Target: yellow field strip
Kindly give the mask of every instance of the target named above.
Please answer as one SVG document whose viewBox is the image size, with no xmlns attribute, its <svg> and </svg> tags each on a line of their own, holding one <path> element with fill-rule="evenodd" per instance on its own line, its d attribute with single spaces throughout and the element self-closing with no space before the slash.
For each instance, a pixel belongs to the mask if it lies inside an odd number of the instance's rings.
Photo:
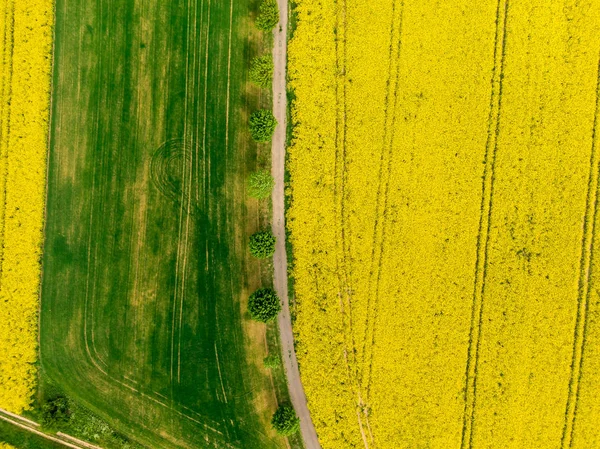
<svg viewBox="0 0 600 449">
<path fill-rule="evenodd" d="M 595 185 L 597 176 L 596 155 L 592 154 L 594 125 L 597 103 L 600 4 L 550 3 L 544 8 L 530 8 L 527 4 L 511 0 L 509 8 L 500 129 L 498 137 L 492 212 L 478 349 L 475 398 L 467 447 L 538 448 L 560 447 L 563 436 L 573 360 L 580 344 L 574 336 L 574 329 L 583 325 L 583 316 L 577 320 L 587 281 L 587 265 L 593 266 L 592 251 Z M 576 433 L 573 437 L 590 447 L 597 446 L 591 435 Z M 598 350 L 585 347 L 591 353 Z"/>
<path fill-rule="evenodd" d="M 386 227 L 388 223 L 388 212 L 392 165 L 394 154 L 400 69 L 401 65 L 400 61 L 402 42 L 402 25 L 404 5 L 404 1 L 398 0 L 392 3 L 392 18 L 390 32 L 389 61 L 387 87 L 385 103 L 385 112 L 381 158 L 379 165 L 377 194 L 376 199 L 375 220 L 373 226 L 372 252 L 370 263 L 370 274 L 367 290 L 367 305 L 365 331 L 362 350 L 363 358 L 361 379 L 366 389 L 367 401 L 369 396 L 373 370 L 373 361 L 375 341 L 375 336 L 381 291 L 381 280 L 382 260 L 386 243 Z"/>
<path fill-rule="evenodd" d="M 577 311 L 574 336 L 573 353 L 571 364 L 571 376 L 569 384 L 567 404 L 565 414 L 565 421 L 561 441 L 561 449 L 572 447 L 580 390 L 584 352 L 588 331 L 588 321 L 591 291 L 590 279 L 594 256 L 594 238 L 597 233 L 599 201 L 600 153 L 598 147 L 597 134 L 599 125 L 600 107 L 600 57 L 598 67 L 598 80 L 596 90 L 596 105 L 593 123 L 592 143 L 588 189 L 586 199 L 586 207 L 580 267 L 580 276 L 578 284 Z"/>
<path fill-rule="evenodd" d="M 8 151 L 10 128 L 10 101 L 12 89 L 12 60 L 13 56 L 14 18 L 13 3 L 9 0 L 3 0 L 2 7 L 2 11 L 3 17 L 0 23 L 1 51 L 1 63 L 0 97 L 2 101 L 0 105 L 0 210 L 0 274 L 2 269 L 5 225 L 4 220 L 6 209 L 6 192 L 8 173 Z"/>
<path fill-rule="evenodd" d="M 344 330 L 344 359 L 349 381 L 354 392 L 356 403 L 356 418 L 364 447 L 368 449 L 372 438 L 368 429 L 368 416 L 361 411 L 365 404 L 358 377 L 358 365 L 356 359 L 356 342 L 353 329 L 352 304 L 352 291 L 348 265 L 346 262 L 349 248 L 345 222 L 346 213 L 344 208 L 346 193 L 346 157 L 348 124 L 347 123 L 347 79 L 346 75 L 347 67 L 347 0 L 339 0 L 335 2 L 336 8 L 335 15 L 337 35 L 335 45 L 335 52 L 337 77 L 335 89 L 337 102 L 336 111 L 335 151 L 336 151 L 335 165 L 334 194 L 336 198 L 336 230 L 339 234 L 336 240 L 336 252 L 337 276 L 339 284 L 340 304 L 340 309 Z"/>
<path fill-rule="evenodd" d="M 0 407 L 17 413 L 29 407 L 36 380 L 38 300 L 47 154 L 53 12 L 53 2 L 49 0 L 22 1 L 4 0 L 0 11 L 2 47 L 0 129 L 0 304 Z"/>
<path fill-rule="evenodd" d="M 477 390 L 477 376 L 481 329 L 484 309 L 483 305 L 486 279 L 493 199 L 496 161 L 502 104 L 502 93 L 506 52 L 506 38 L 509 7 L 509 0 L 498 0 L 494 50 L 494 63 L 491 80 L 491 94 L 487 136 L 484 164 L 485 168 L 483 178 L 481 208 L 477 241 L 477 253 L 475 267 L 475 278 L 473 300 L 465 381 L 463 423 L 461 442 L 461 449 L 472 446 L 472 430 Z"/>
<path fill-rule="evenodd" d="M 514 0 L 485 0 L 473 8 L 471 2 L 327 0 L 299 0 L 298 25 L 290 47 L 290 83 L 295 92 L 293 141 L 289 152 L 292 202 L 288 221 L 294 243 L 297 352 L 311 414 L 324 449 L 356 447 L 408 449 L 425 446 L 436 449 L 494 447 L 510 449 L 559 447 L 581 449 L 600 446 L 599 403 L 595 395 L 600 369 L 597 286 L 600 274 L 592 253 L 600 238 L 593 226 L 599 170 L 596 139 L 600 3 L 570 1 L 535 5 Z"/>
</svg>

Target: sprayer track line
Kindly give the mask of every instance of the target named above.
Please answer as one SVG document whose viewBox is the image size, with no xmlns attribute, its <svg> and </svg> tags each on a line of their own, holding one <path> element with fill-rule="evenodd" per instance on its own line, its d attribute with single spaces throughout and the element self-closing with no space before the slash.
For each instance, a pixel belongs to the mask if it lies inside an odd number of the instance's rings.
<svg viewBox="0 0 600 449">
<path fill-rule="evenodd" d="M 390 40 L 388 56 L 389 60 L 388 67 L 388 76 L 386 84 L 386 94 L 384 102 L 384 119 L 383 140 L 382 149 L 379 160 L 378 181 L 378 186 L 376 196 L 376 211 L 379 211 L 380 195 L 382 182 L 381 181 L 383 169 L 385 148 L 387 132 L 387 126 L 389 106 L 389 99 L 391 92 L 391 85 L 393 49 L 393 40 L 395 32 L 395 19 L 396 1 L 392 1 L 392 19 L 390 23 Z M 360 366 L 364 366 L 366 345 L 367 338 L 371 298 L 369 293 L 367 296 L 367 315 L 363 340 L 362 354 L 363 360 Z M 376 229 L 378 228 L 379 216 L 375 213 L 375 219 L 373 229 L 372 248 L 369 272 L 373 272 L 373 263 L 375 258 L 376 236 Z M 371 287 L 371 277 L 369 277 L 369 283 L 366 291 L 370 293 Z M 361 370 L 361 381 L 363 378 L 363 374 Z"/>
<path fill-rule="evenodd" d="M 362 420 L 360 407 L 363 403 L 356 371 L 356 357 L 355 352 L 356 344 L 354 337 L 352 318 L 352 295 L 347 264 L 350 260 L 345 225 L 345 210 L 344 203 L 346 195 L 345 182 L 346 178 L 347 118 L 347 84 L 346 80 L 347 60 L 347 0 L 342 0 L 335 3 L 336 15 L 336 34 L 335 44 L 336 64 L 336 96 L 335 167 L 335 175 L 334 198 L 336 206 L 337 227 L 339 231 L 343 262 L 340 264 L 339 247 L 336 240 L 336 263 L 338 267 L 338 280 L 340 287 L 339 297 L 344 337 L 344 358 L 349 379 L 352 383 L 356 397 L 357 417 L 357 422 L 365 448 L 369 448 L 367 438 Z M 340 33 L 342 37 L 343 47 L 340 51 Z M 354 359 L 353 363 L 349 360 L 350 354 Z M 340 77 L 343 87 L 339 87 L 339 82 Z M 339 28 L 343 28 L 341 33 Z M 369 419 L 365 415 L 365 420 Z"/>
<path fill-rule="evenodd" d="M 592 145 L 590 161 L 590 170 L 586 198 L 586 208 L 584 217 L 577 301 L 577 311 L 574 332 L 574 337 L 567 402 L 565 409 L 565 420 L 561 440 L 561 449 L 572 448 L 583 369 L 585 345 L 587 340 L 591 276 L 594 260 L 594 238 L 596 234 L 600 196 L 599 192 L 600 182 L 600 157 L 597 145 L 597 131 L 600 112 L 600 60 L 599 58 L 596 88 L 596 100 L 592 134 Z"/>
<path fill-rule="evenodd" d="M 192 204 L 193 168 L 193 156 L 190 151 L 190 156 L 185 165 L 189 165 L 187 187 L 187 203 L 186 210 L 185 241 L 183 248 L 184 253 L 181 287 L 181 294 L 179 314 L 178 335 L 178 364 L 177 373 L 178 383 L 181 383 L 181 347 L 183 320 L 183 310 L 185 298 L 185 290 L 187 269 L 188 257 L 188 247 L 190 228 L 190 220 Z M 197 34 L 197 12 L 198 0 L 194 0 L 195 6 L 193 16 L 194 17 L 193 24 L 193 58 L 191 74 L 192 84 L 191 89 L 192 93 L 196 91 L 196 77 Z M 186 183 L 184 180 L 182 187 L 182 196 L 185 200 Z M 197 146 L 197 142 L 193 140 L 191 132 L 190 135 L 190 141 L 192 146 Z M 189 47 L 190 21 L 188 16 L 188 51 Z M 186 108 L 186 114 L 184 119 L 187 127 L 187 105 Z M 184 134 L 184 147 L 187 137 L 187 131 Z M 186 74 L 186 86 L 189 77 Z M 192 112 L 192 123 L 194 123 L 194 117 Z M 188 11 L 192 10 L 188 6 Z"/>
<path fill-rule="evenodd" d="M 400 79 L 400 60 L 402 48 L 402 39 L 404 4 L 401 0 L 398 33 L 394 96 L 393 99 L 393 110 L 390 127 L 385 131 L 390 133 L 387 155 L 387 164 L 384 183 L 385 183 L 385 189 L 383 197 L 383 204 L 381 210 L 379 210 L 379 197 L 378 204 L 377 217 L 381 216 L 381 220 L 379 220 L 381 231 L 381 236 L 378 255 L 376 283 L 375 285 L 373 313 L 372 315 L 373 323 L 371 327 L 370 346 L 370 354 L 366 387 L 367 400 L 370 392 L 372 377 L 372 368 L 374 357 L 374 350 L 376 330 L 380 298 L 380 285 L 383 261 L 383 255 L 385 247 L 388 216 L 389 194 L 391 175 L 393 165 L 394 147 L 396 127 L 396 111 L 398 96 L 398 90 Z M 376 238 L 376 231 L 373 237 Z M 374 295 L 369 294 L 369 298 Z M 384 179 L 382 175 L 380 179 Z"/>
<path fill-rule="evenodd" d="M 507 25 L 509 9 L 509 0 L 499 0 L 497 5 L 496 20 L 496 28 L 494 46 L 494 64 L 491 81 L 492 85 L 488 121 L 488 134 L 486 142 L 483 177 L 479 227 L 476 246 L 477 250 L 474 276 L 475 280 L 474 284 L 470 331 L 465 377 L 463 421 L 461 440 L 461 449 L 472 448 L 475 416 L 477 385 L 478 362 L 481 343 L 480 338 L 483 320 L 483 310 L 491 225 L 495 176 L 495 170 L 501 114 L 506 50 Z"/>
<path fill-rule="evenodd" d="M 389 180 L 389 173 L 391 169 L 391 157 L 393 150 L 393 135 L 395 124 L 397 99 L 400 70 L 400 61 L 402 25 L 404 3 L 400 2 L 400 14 L 398 26 L 396 22 L 397 1 L 394 1 L 392 7 L 392 19 L 390 25 L 389 61 L 384 112 L 384 126 L 382 140 L 382 149 L 379 160 L 378 185 L 375 203 L 376 213 L 373 228 L 373 236 L 371 244 L 372 249 L 369 270 L 370 275 L 367 290 L 367 314 L 363 338 L 361 371 L 360 379 L 364 386 L 364 373 L 367 349 L 371 350 L 369 357 L 371 361 L 368 366 L 372 365 L 372 347 L 374 328 L 369 333 L 369 325 L 375 312 L 371 310 L 372 296 L 372 283 L 375 261 L 378 257 L 376 283 L 376 296 L 379 290 L 379 275 L 381 271 L 381 262 L 383 250 L 383 233 L 378 245 L 378 231 L 385 220 Z M 366 379 L 366 391 L 367 399 L 369 394 L 370 369 Z M 386 157 L 388 161 L 387 181 L 384 180 L 384 169 Z M 391 120 L 388 126 L 390 105 L 390 98 L 393 102 Z M 381 192 L 385 190 L 383 198 L 384 205 L 381 209 L 382 197 Z M 370 339 L 372 345 L 367 348 L 367 343 Z M 397 33 L 398 42 L 393 44 Z M 394 60 L 396 64 L 394 74 Z M 394 85 L 391 84 L 394 77 Z M 387 139 L 390 135 L 389 144 Z"/>
<path fill-rule="evenodd" d="M 187 260 L 187 244 L 189 232 L 190 202 L 189 194 L 186 205 L 186 189 L 190 189 L 191 185 L 191 177 L 188 179 L 192 171 L 191 162 L 185 158 L 182 164 L 182 168 L 179 216 L 179 226 L 175 273 L 173 308 L 172 313 L 171 346 L 171 368 L 170 372 L 171 386 L 174 387 L 175 353 L 175 334 L 177 329 L 178 343 L 180 345 L 181 331 L 182 327 L 179 314 L 177 313 L 179 300 L 179 308 L 182 310 L 185 291 L 185 275 Z M 188 148 L 188 114 L 190 81 L 190 58 L 191 9 L 188 4 L 186 11 L 187 16 L 185 62 L 185 79 L 183 124 L 183 147 Z M 178 363 L 177 382 L 180 383 L 180 363 Z M 178 348 L 178 362 L 180 362 L 180 346 Z"/>
<path fill-rule="evenodd" d="M 343 298 L 348 296 L 347 271 L 344 267 L 346 262 L 345 258 L 344 213 L 344 183 L 345 161 L 346 157 L 345 148 L 344 124 L 345 120 L 345 102 L 346 98 L 345 91 L 345 59 L 340 56 L 340 29 L 343 25 L 340 19 L 340 9 L 345 15 L 346 0 L 335 1 L 336 25 L 335 52 L 336 68 L 335 76 L 336 102 L 335 147 L 334 180 L 334 196 L 336 212 L 336 233 L 339 233 L 339 238 L 336 238 L 336 256 L 337 274 L 339 286 L 339 300 L 344 338 L 344 360 L 349 379 L 354 385 L 355 395 L 360 396 L 357 390 L 356 380 L 352 374 L 350 364 L 348 360 L 348 354 L 350 346 L 348 327 L 352 327 L 348 322 L 349 311 L 346 310 L 347 301 Z M 357 422 L 366 448 L 368 449 L 368 444 L 365 437 L 359 413 L 357 416 Z M 340 90 L 340 77 L 344 87 Z M 342 254 L 340 258 L 340 243 Z"/>
</svg>

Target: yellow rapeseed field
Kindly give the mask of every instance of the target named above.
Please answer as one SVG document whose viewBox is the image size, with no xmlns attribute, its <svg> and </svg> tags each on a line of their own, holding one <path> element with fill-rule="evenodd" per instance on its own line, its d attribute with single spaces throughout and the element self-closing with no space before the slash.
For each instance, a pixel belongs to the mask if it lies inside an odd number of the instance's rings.
<svg viewBox="0 0 600 449">
<path fill-rule="evenodd" d="M 297 0 L 298 25 L 290 45 L 289 72 L 296 99 L 293 105 L 294 137 L 289 153 L 292 204 L 288 218 L 294 246 L 297 319 L 295 326 L 299 362 L 311 414 L 324 449 L 364 447 L 385 449 L 544 448 L 600 448 L 600 322 L 600 307 L 594 251 L 600 243 L 596 225 L 600 155 L 596 137 L 600 51 L 600 2 L 596 0 L 535 2 L 531 0 L 436 1 L 430 0 Z"/>
<path fill-rule="evenodd" d="M 0 449 L 17 449 L 10 445 L 8 443 L 0 442 Z"/>
<path fill-rule="evenodd" d="M 36 379 L 38 299 L 43 218 L 49 108 L 53 7 L 52 0 L 0 0 L 1 67 L 0 120 L 0 371 L 0 407 L 19 413 L 30 405 Z"/>
</svg>

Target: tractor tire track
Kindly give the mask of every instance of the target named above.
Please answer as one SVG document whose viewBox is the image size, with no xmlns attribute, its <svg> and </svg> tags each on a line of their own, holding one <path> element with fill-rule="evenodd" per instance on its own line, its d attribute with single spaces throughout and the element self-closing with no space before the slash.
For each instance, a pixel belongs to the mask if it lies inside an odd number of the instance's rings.
<svg viewBox="0 0 600 449">
<path fill-rule="evenodd" d="M 181 287 L 181 296 L 178 323 L 178 366 L 177 373 L 178 383 L 181 383 L 181 344 L 183 328 L 183 312 L 185 297 L 186 280 L 189 249 L 188 247 L 190 231 L 190 216 L 192 212 L 192 206 L 193 166 L 192 158 L 188 162 L 189 170 L 186 189 L 185 181 L 182 190 L 182 195 L 187 196 L 185 232 L 185 239 L 183 247 L 184 253 Z M 191 89 L 192 92 L 196 92 L 197 88 L 196 80 L 197 78 L 197 52 L 197 12 L 198 0 L 194 0 L 195 6 L 193 16 L 193 41 L 192 54 L 193 56 L 191 68 L 191 74 L 186 75 L 186 83 L 188 78 L 192 78 Z M 185 59 L 189 58 L 190 26 L 191 21 L 188 17 L 188 53 Z M 193 130 L 190 134 L 190 145 L 197 146 L 193 139 Z M 195 127 L 193 113 L 192 111 L 191 123 L 192 129 Z M 185 119 L 187 128 L 187 102 Z M 187 130 L 184 133 L 184 139 L 187 139 Z M 187 10 L 191 12 L 189 5 Z M 187 194 L 183 192 L 187 190 Z"/>
<path fill-rule="evenodd" d="M 495 177 L 495 170 L 502 105 L 502 99 L 506 53 L 507 28 L 509 11 L 509 0 L 498 0 L 496 15 L 496 27 L 494 45 L 494 64 L 491 81 L 491 92 L 488 122 L 488 134 L 486 142 L 479 225 L 476 248 L 475 278 L 469 335 L 469 342 L 465 375 L 463 421 L 461 440 L 461 449 L 471 448 L 473 443 L 477 388 L 478 361 L 480 352 L 486 278 L 492 214 Z"/>
<path fill-rule="evenodd" d="M 175 272 L 174 293 L 172 316 L 171 339 L 171 368 L 170 372 L 171 388 L 174 388 L 175 353 L 175 334 L 177 333 L 180 342 L 181 323 L 178 320 L 178 306 L 180 302 L 183 308 L 183 297 L 185 290 L 185 280 L 181 281 L 180 277 L 185 278 L 186 263 L 185 263 L 187 248 L 187 236 L 189 228 L 189 213 L 186 213 L 186 194 L 186 180 L 187 180 L 189 164 L 184 162 L 181 167 L 181 172 L 182 186 L 180 194 L 179 223 L 177 251 Z M 186 39 L 185 62 L 185 84 L 183 122 L 184 123 L 183 134 L 184 148 L 187 144 L 188 138 L 187 134 L 188 124 L 188 111 L 190 82 L 190 34 L 191 22 L 190 18 L 191 8 L 186 7 Z M 178 369 L 177 377 L 179 384 L 180 377 L 180 373 Z"/>
<path fill-rule="evenodd" d="M 594 238 L 596 234 L 600 194 L 600 155 L 597 146 L 598 123 L 600 114 L 600 60 L 599 58 L 596 91 L 596 100 L 592 134 L 592 148 L 590 162 L 590 170 L 586 198 L 586 207 L 583 226 L 582 249 L 580 261 L 580 271 L 578 284 L 577 311 L 574 332 L 573 350 L 570 369 L 570 377 L 567 401 L 565 409 L 565 420 L 561 440 L 561 449 L 571 448 L 573 443 L 583 369 L 586 342 L 587 338 L 591 281 L 591 274 L 594 264 Z"/>
<path fill-rule="evenodd" d="M 376 218 L 373 228 L 372 250 L 369 274 L 376 270 L 375 293 L 372 292 L 372 274 L 369 278 L 367 316 L 362 352 L 363 356 L 362 368 L 368 370 L 365 383 L 364 371 L 361 375 L 361 380 L 365 389 L 367 403 L 369 398 L 371 384 L 375 334 L 379 303 L 380 283 L 382 263 L 385 241 L 390 179 L 392 167 L 395 136 L 396 112 L 400 74 L 400 59 L 402 47 L 402 37 L 404 6 L 404 1 L 402 0 L 398 9 L 395 1 L 393 5 L 390 35 L 389 62 L 387 88 L 385 104 L 385 117 L 381 156 L 379 161 L 378 186 L 376 201 Z M 396 12 L 399 8 L 398 25 L 396 25 Z M 387 124 L 390 119 L 390 101 L 392 102 L 391 109 L 391 123 Z M 377 244 L 379 234 L 381 234 L 380 243 Z M 397 33 L 397 44 L 393 44 Z M 374 306 L 370 307 L 373 300 L 375 302 Z M 368 357 L 369 362 L 365 365 Z M 384 174 L 384 165 L 386 169 Z M 387 167 L 385 163 L 387 159 Z"/>
<path fill-rule="evenodd" d="M 347 171 L 346 167 L 347 129 L 347 84 L 346 80 L 347 60 L 347 0 L 335 1 L 336 27 L 335 45 L 336 63 L 336 118 L 335 133 L 334 198 L 336 206 L 336 227 L 340 236 L 336 241 L 336 261 L 338 277 L 338 281 L 340 288 L 339 297 L 344 337 L 344 359 L 349 379 L 356 395 L 356 403 L 357 421 L 365 449 L 369 448 L 364 425 L 361 418 L 363 402 L 357 375 L 356 344 L 354 337 L 352 314 L 352 294 L 349 271 L 347 265 L 350 261 L 345 219 L 346 214 L 345 207 L 346 190 L 345 186 Z M 340 30 L 343 26 L 342 34 L 343 48 L 340 50 Z M 340 77 L 343 86 L 340 90 L 340 81 Z M 342 256 L 340 262 L 340 244 Z"/>
</svg>

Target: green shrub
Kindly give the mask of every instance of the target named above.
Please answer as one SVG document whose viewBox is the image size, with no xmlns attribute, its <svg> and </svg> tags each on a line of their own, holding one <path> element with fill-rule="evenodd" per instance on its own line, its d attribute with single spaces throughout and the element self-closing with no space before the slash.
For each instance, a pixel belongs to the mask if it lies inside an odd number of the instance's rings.
<svg viewBox="0 0 600 449">
<path fill-rule="evenodd" d="M 250 238 L 249 243 L 249 249 L 251 254 L 255 257 L 261 259 L 265 259 L 270 257 L 274 254 L 275 250 L 276 238 L 270 230 L 255 232 Z"/>
<path fill-rule="evenodd" d="M 63 425 L 69 421 L 71 416 L 71 412 L 69 406 L 69 402 L 67 398 L 62 396 L 58 396 L 48 400 L 42 405 L 42 427 L 46 430 L 54 431 L 63 427 Z"/>
<path fill-rule="evenodd" d="M 269 172 L 265 170 L 261 170 L 253 173 L 249 176 L 248 181 L 248 193 L 250 197 L 258 199 L 262 199 L 266 198 L 270 196 L 272 191 L 275 184 L 274 178 Z"/>
<path fill-rule="evenodd" d="M 281 304 L 279 298 L 273 290 L 269 288 L 264 288 L 256 291 L 250 296 L 248 304 L 249 313 L 254 320 L 266 323 L 274 320 L 277 316 L 281 309 Z"/>
<path fill-rule="evenodd" d="M 249 76 L 251 81 L 260 87 L 265 88 L 270 88 L 272 84 L 274 65 L 272 55 L 265 55 L 252 59 L 250 67 Z"/>
<path fill-rule="evenodd" d="M 256 20 L 256 25 L 258 29 L 265 31 L 270 31 L 275 28 L 279 21 L 279 12 L 278 5 L 276 0 L 263 0 L 263 1 L 259 8 L 259 14 Z"/>
<path fill-rule="evenodd" d="M 250 117 L 250 122 L 249 122 L 251 138 L 255 141 L 261 143 L 265 143 L 271 140 L 278 122 L 270 110 L 262 109 L 252 113 Z"/>
<path fill-rule="evenodd" d="M 281 361 L 280 357 L 276 354 L 269 354 L 268 356 L 263 359 L 263 366 L 266 368 L 273 369 L 279 367 Z"/>
<path fill-rule="evenodd" d="M 300 427 L 300 421 L 291 405 L 282 404 L 278 409 L 273 416 L 271 422 L 273 427 L 280 436 L 289 436 L 297 432 Z"/>
</svg>

